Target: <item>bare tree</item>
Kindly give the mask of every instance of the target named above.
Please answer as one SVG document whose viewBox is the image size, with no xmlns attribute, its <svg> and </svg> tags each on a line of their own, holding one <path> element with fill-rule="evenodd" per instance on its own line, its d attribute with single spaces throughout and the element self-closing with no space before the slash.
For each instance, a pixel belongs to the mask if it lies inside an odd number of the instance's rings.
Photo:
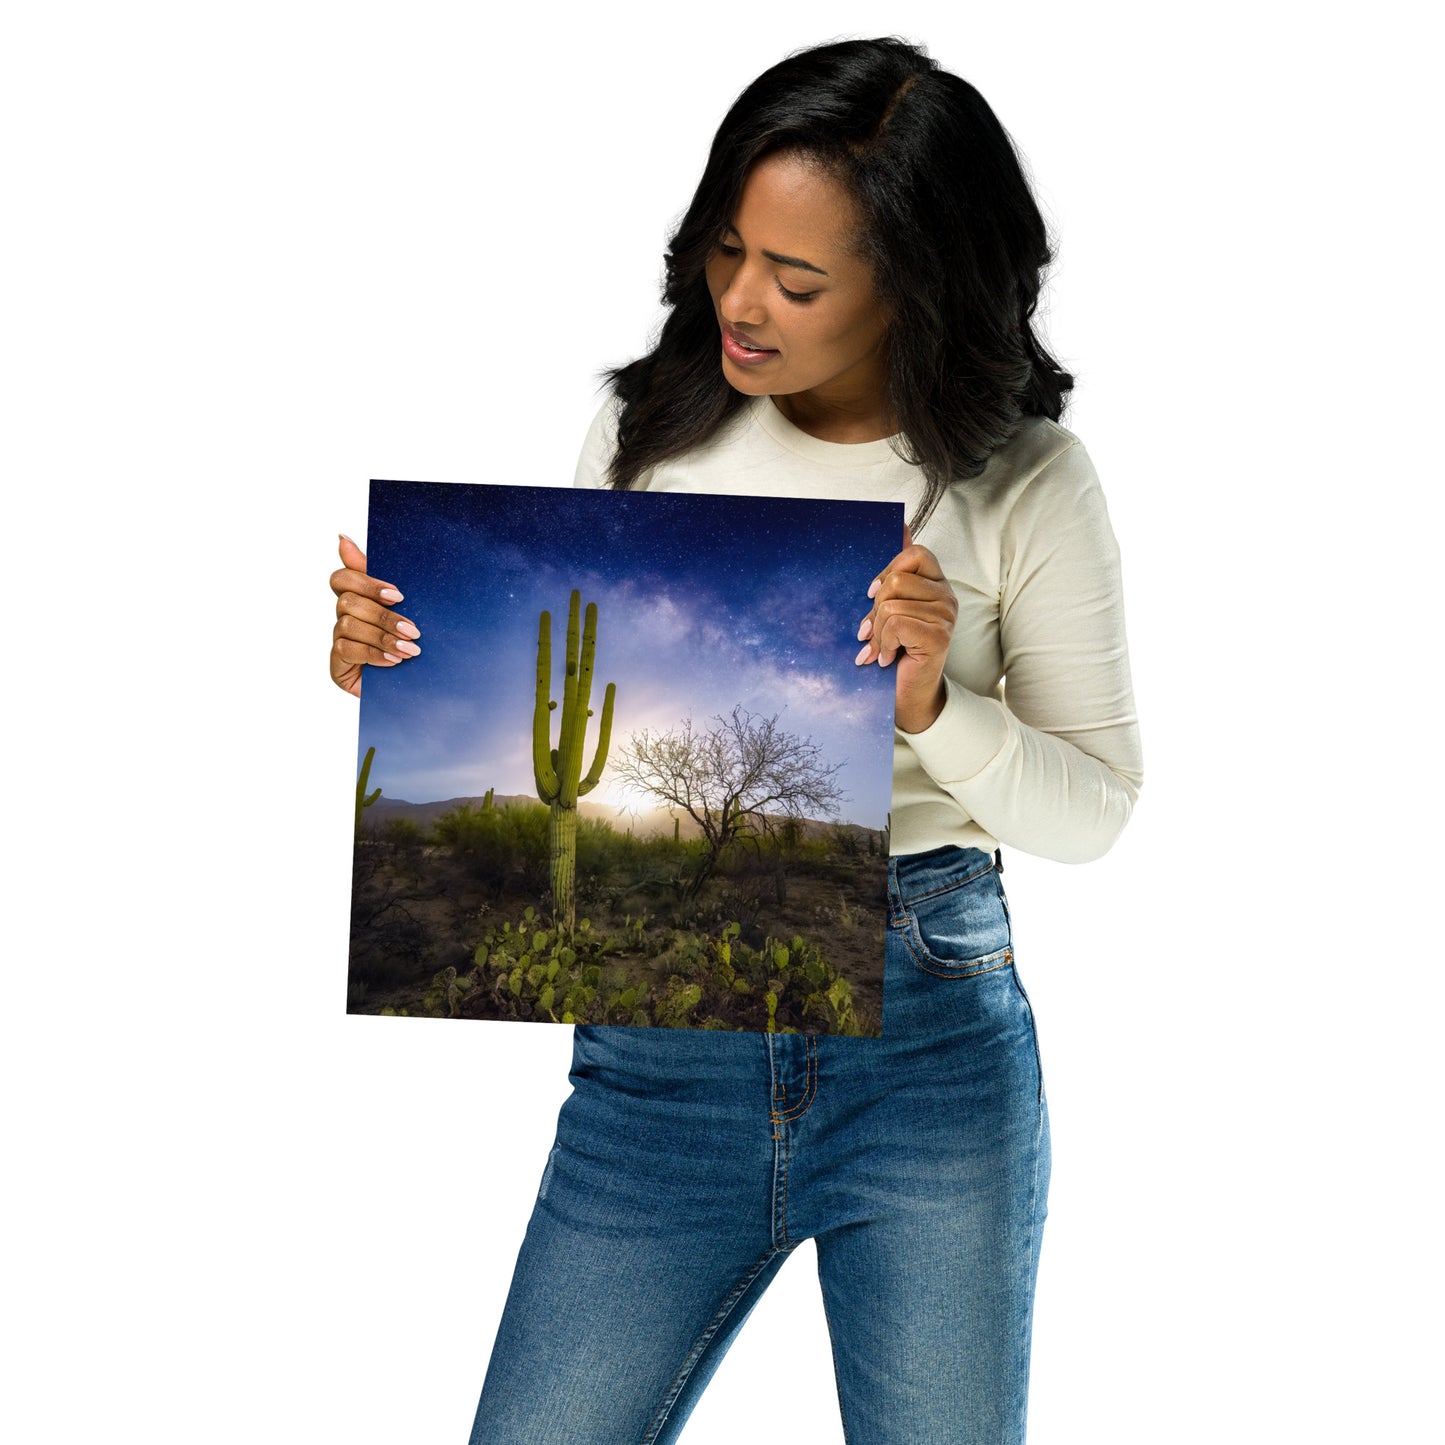
<svg viewBox="0 0 1445 1445">
<path fill-rule="evenodd" d="M 686 812 L 699 825 L 708 852 L 688 891 L 695 894 L 712 874 L 723 851 L 737 839 L 767 831 L 773 818 L 833 817 L 845 796 L 835 778 L 843 763 L 827 764 L 817 743 L 781 730 L 778 715 L 766 718 L 749 712 L 739 704 L 728 717 L 716 716 L 711 727 L 698 728 L 690 718 L 674 729 L 654 734 L 647 730 L 633 734 L 613 763 L 613 774 L 629 785 Z"/>
</svg>

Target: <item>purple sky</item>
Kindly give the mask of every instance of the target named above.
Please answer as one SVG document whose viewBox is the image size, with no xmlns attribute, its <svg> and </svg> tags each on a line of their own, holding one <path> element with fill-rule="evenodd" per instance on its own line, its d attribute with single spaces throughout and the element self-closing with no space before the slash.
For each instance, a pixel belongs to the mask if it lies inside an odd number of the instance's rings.
<svg viewBox="0 0 1445 1445">
<path fill-rule="evenodd" d="M 843 761 L 844 819 L 880 829 L 890 808 L 894 686 L 892 669 L 854 666 L 856 626 L 868 609 L 867 586 L 900 545 L 904 508 L 896 504 L 524 487 L 372 481 L 367 569 L 405 592 L 397 609 L 420 627 L 422 654 L 393 669 L 367 669 L 363 683 L 358 757 L 376 745 L 370 780 L 386 797 L 422 802 L 486 792 L 534 794 L 531 741 L 539 613 L 552 613 L 553 695 L 560 700 L 568 602 L 573 587 L 599 606 L 593 706 L 599 717 L 606 682 L 617 683 L 612 752 L 635 731 L 673 728 L 690 715 L 700 724 L 740 703 L 754 713 L 780 714 L 785 731 L 817 741 L 830 761 Z M 627 804 L 608 769 L 589 801 Z M 595 750 L 597 720 L 590 723 L 584 770 Z"/>
</svg>

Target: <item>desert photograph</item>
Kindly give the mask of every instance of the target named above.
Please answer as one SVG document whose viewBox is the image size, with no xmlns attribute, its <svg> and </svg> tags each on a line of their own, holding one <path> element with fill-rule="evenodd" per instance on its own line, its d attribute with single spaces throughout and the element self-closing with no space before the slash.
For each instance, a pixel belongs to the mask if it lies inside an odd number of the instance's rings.
<svg viewBox="0 0 1445 1445">
<path fill-rule="evenodd" d="M 369 520 L 369 570 L 404 592 L 397 608 L 421 629 L 420 654 L 391 669 L 368 669 L 360 707 L 347 1011 L 362 1014 L 880 1036 L 895 689 L 891 670 L 854 665 L 868 585 L 901 545 L 900 504 L 373 480 Z"/>
</svg>

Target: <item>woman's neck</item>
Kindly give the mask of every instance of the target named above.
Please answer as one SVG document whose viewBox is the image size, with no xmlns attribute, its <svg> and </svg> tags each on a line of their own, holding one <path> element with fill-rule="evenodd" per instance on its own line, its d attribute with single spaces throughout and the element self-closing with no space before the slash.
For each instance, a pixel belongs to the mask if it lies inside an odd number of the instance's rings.
<svg viewBox="0 0 1445 1445">
<path fill-rule="evenodd" d="M 772 396 L 771 401 L 791 424 L 816 439 L 835 443 L 856 444 L 886 439 L 896 433 L 897 425 L 881 395 L 872 398 L 844 399 L 822 398 L 815 391 Z"/>
</svg>

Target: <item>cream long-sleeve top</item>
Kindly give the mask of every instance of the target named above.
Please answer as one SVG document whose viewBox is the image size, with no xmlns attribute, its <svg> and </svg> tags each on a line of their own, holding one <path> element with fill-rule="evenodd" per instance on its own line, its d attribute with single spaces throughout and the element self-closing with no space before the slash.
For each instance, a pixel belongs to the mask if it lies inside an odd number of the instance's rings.
<svg viewBox="0 0 1445 1445">
<path fill-rule="evenodd" d="M 994 452 L 981 476 L 952 485 L 914 540 L 933 551 L 958 600 L 958 613 L 944 670 L 946 703 L 935 723 L 917 734 L 895 730 L 890 851 L 901 855 L 951 845 L 992 851 L 999 843 L 1062 862 L 1087 862 L 1105 854 L 1127 823 L 1142 783 L 1142 755 L 1127 652 L 1119 551 L 1098 477 L 1079 438 L 1046 418 L 1027 418 L 1013 438 Z M 635 489 L 903 502 L 910 517 L 924 494 L 920 469 L 900 459 L 887 439 L 857 444 L 825 442 L 792 425 L 768 396 L 750 399 L 707 443 L 642 474 Z M 602 487 L 616 446 L 617 400 L 609 396 L 589 428 L 577 467 L 574 485 Z M 839 618 L 840 628 L 853 628 L 857 618 Z"/>
</svg>

